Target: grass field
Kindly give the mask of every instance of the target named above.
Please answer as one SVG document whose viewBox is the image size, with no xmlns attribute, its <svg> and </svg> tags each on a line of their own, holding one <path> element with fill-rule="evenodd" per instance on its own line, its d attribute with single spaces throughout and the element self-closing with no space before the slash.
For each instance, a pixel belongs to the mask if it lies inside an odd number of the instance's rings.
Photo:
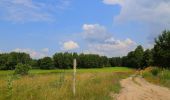
<svg viewBox="0 0 170 100">
<path fill-rule="evenodd" d="M 127 77 L 131 74 L 133 70 L 123 67 L 113 67 L 113 68 L 91 69 L 78 69 L 77 73 L 76 88 L 76 94 L 77 95 L 73 96 L 72 89 L 72 79 L 73 77 L 72 70 L 64 70 L 66 71 L 60 70 L 31 70 L 30 75 L 21 77 L 22 76 L 14 76 L 12 75 L 12 71 L 0 71 L 0 77 L 4 77 L 0 79 L 0 100 L 108 100 L 113 99 L 110 95 L 114 92 L 119 92 L 120 88 L 119 80 Z"/>
<path fill-rule="evenodd" d="M 107 67 L 105 68 L 99 68 L 85 69 L 77 69 L 77 73 L 90 72 L 127 72 L 132 70 L 126 67 Z M 67 72 L 71 72 L 74 70 L 70 69 L 65 70 L 61 69 L 49 70 L 46 70 L 34 69 L 30 71 L 30 74 L 45 74 L 54 73 Z M 13 74 L 13 71 L 9 70 L 8 71 L 0 70 L 0 76 L 6 75 L 10 75 Z"/>
</svg>

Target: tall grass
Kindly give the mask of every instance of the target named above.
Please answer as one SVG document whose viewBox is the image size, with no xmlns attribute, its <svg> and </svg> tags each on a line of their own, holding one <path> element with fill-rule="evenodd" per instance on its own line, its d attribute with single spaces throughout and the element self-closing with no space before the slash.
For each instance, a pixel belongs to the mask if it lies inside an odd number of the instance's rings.
<svg viewBox="0 0 170 100">
<path fill-rule="evenodd" d="M 160 85 L 170 88 L 170 70 L 166 69 L 152 68 L 148 68 L 144 70 L 146 71 L 143 72 L 143 77 L 150 82 Z"/>
<path fill-rule="evenodd" d="M 74 96 L 72 92 L 72 73 L 58 74 L 40 74 L 25 76 L 13 80 L 11 86 L 11 81 L 7 81 L 4 79 L 0 79 L 0 100 L 6 100 L 6 96 L 10 92 L 6 90 L 10 90 L 11 92 L 10 98 L 12 98 L 12 100 L 106 100 L 113 99 L 110 95 L 111 92 L 119 92 L 120 88 L 121 88 L 119 82 L 120 79 L 128 77 L 128 75 L 131 73 L 127 72 L 92 72 L 88 72 L 84 73 L 77 73 L 76 88 L 76 95 Z M 12 85 L 12 92 L 10 89 Z"/>
</svg>

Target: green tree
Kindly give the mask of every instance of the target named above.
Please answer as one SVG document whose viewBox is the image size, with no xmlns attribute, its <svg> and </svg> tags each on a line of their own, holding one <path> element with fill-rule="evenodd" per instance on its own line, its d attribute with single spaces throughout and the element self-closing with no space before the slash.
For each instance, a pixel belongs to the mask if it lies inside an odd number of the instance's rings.
<svg viewBox="0 0 170 100">
<path fill-rule="evenodd" d="M 37 59 L 33 59 L 30 61 L 30 65 L 32 66 L 32 69 L 40 69 L 40 66 L 38 64 L 38 60 Z"/>
<path fill-rule="evenodd" d="M 163 31 L 161 35 L 157 36 L 159 37 L 155 39 L 155 43 L 153 51 L 153 56 L 154 64 L 158 66 L 165 67 L 170 67 L 170 31 Z"/>
<path fill-rule="evenodd" d="M 63 55 L 64 61 L 63 59 L 63 64 L 64 68 L 68 68 L 66 69 L 71 68 L 72 68 L 73 64 L 73 53 L 71 53 L 65 52 Z"/>
<path fill-rule="evenodd" d="M 122 58 L 122 65 L 129 67 L 135 68 L 139 69 L 137 68 L 142 68 L 143 67 L 143 63 L 142 63 L 144 51 L 142 46 L 140 45 L 138 46 L 137 47 L 134 51 L 129 52 L 127 56 Z"/>
<path fill-rule="evenodd" d="M 8 53 L 0 54 L 0 69 L 8 70 L 12 70 L 16 68 L 14 67 L 19 63 L 25 64 L 29 64 L 31 60 L 30 56 L 29 55 L 29 54 L 24 53 L 10 52 L 12 53 Z"/>
<path fill-rule="evenodd" d="M 126 58 L 126 65 L 127 67 L 138 68 L 138 62 L 136 58 L 137 58 L 134 51 L 130 51 L 132 52 L 129 52 Z"/>
<path fill-rule="evenodd" d="M 113 57 L 109 59 L 109 61 L 112 67 L 118 66 L 122 66 L 122 58 L 120 57 Z"/>
<path fill-rule="evenodd" d="M 40 59 L 37 61 L 38 65 L 40 68 L 41 69 L 54 69 L 54 67 L 53 60 L 49 57 L 45 57 L 41 59 Z"/>
<path fill-rule="evenodd" d="M 54 62 L 54 66 L 57 68 L 64 68 L 63 63 L 64 60 L 63 53 L 58 53 L 54 54 L 53 58 Z"/>
<path fill-rule="evenodd" d="M 53 56 L 54 62 L 55 67 L 58 68 L 64 69 L 71 68 L 72 68 L 73 64 L 73 57 L 75 56 L 76 58 L 77 54 L 73 53 L 70 53 L 66 52 L 64 53 L 57 53 Z"/>
<path fill-rule="evenodd" d="M 8 63 L 8 59 L 9 55 L 7 54 L 0 54 L 0 70 L 8 70 L 7 63 Z"/>
<path fill-rule="evenodd" d="M 146 49 L 143 55 L 143 59 L 142 61 L 143 65 L 143 68 L 145 68 L 152 65 L 153 61 L 152 53 L 151 50 L 147 49 L 147 51 Z"/>
<path fill-rule="evenodd" d="M 136 60 L 137 66 L 135 67 L 139 68 L 142 68 L 143 67 L 142 64 L 143 57 L 144 51 L 142 46 L 141 45 L 137 46 L 137 47 L 134 52 L 134 55 Z"/>
</svg>

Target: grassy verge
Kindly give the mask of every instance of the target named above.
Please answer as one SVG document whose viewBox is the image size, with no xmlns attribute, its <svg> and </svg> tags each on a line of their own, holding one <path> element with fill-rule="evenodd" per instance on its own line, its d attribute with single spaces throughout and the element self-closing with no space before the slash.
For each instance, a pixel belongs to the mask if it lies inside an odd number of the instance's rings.
<svg viewBox="0 0 170 100">
<path fill-rule="evenodd" d="M 131 73 L 129 68 L 129 70 L 120 72 L 121 71 L 119 68 L 113 69 L 110 71 L 112 69 L 108 68 L 110 69 L 98 69 L 100 70 L 94 69 L 82 69 L 78 71 L 81 71 L 77 73 L 76 88 L 76 94 L 77 95 L 73 96 L 72 89 L 72 73 L 67 73 L 67 71 L 64 73 L 57 73 L 43 74 L 39 74 L 35 73 L 28 76 L 20 77 L 13 77 L 11 80 L 11 76 L 0 79 L 0 100 L 6 100 L 10 98 L 12 98 L 12 100 L 109 100 L 113 98 L 110 95 L 111 91 L 112 92 L 118 93 L 121 88 L 119 82 L 120 79 L 128 77 Z M 41 71 L 37 71 L 35 72 L 39 72 Z M 68 72 L 70 72 L 69 69 Z M 43 72 L 46 73 L 48 72 Z"/>
<path fill-rule="evenodd" d="M 152 68 L 148 68 L 149 70 L 146 69 L 143 73 L 143 77 L 150 82 L 154 83 L 155 84 L 156 84 L 170 88 L 170 70 L 165 69 L 161 70 L 162 69 L 155 69 L 159 71 L 152 71 L 153 69 Z"/>
</svg>

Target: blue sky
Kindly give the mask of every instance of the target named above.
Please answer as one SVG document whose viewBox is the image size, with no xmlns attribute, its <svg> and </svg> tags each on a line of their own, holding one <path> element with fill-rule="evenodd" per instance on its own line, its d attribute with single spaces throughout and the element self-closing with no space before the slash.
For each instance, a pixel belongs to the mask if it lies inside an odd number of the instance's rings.
<svg viewBox="0 0 170 100">
<path fill-rule="evenodd" d="M 146 48 L 151 48 L 153 45 L 153 41 L 156 36 L 162 31 L 170 28 L 170 0 L 104 0 L 1 0 L 0 3 L 0 52 L 10 52 L 12 51 L 29 53 L 33 58 L 40 58 L 46 56 L 50 56 L 57 52 L 63 52 L 67 51 L 71 52 L 96 53 L 101 55 L 105 55 L 110 57 L 115 56 L 121 56 L 126 55 L 129 51 L 133 50 L 138 45 L 142 45 Z"/>
</svg>

